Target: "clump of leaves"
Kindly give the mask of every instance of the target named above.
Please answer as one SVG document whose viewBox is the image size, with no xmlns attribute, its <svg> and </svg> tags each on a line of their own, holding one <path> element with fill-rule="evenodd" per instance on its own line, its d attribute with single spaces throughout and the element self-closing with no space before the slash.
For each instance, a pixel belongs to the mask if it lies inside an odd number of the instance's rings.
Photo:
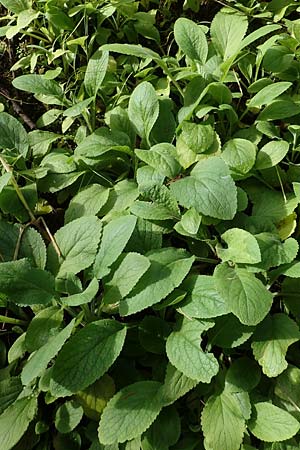
<svg viewBox="0 0 300 450">
<path fill-rule="evenodd" d="M 300 276 L 298 211 L 300 199 L 300 115 L 298 90 L 300 34 L 295 2 L 227 2 L 211 20 L 200 22 L 203 2 L 185 0 L 182 11 L 174 2 L 131 1 L 71 2 L 0 0 L 5 9 L 1 34 L 21 41 L 32 38 L 27 55 L 14 62 L 12 87 L 15 98 L 4 95 L 0 121 L 0 258 L 1 332 L 0 351 L 0 450 L 86 450 L 252 450 L 296 450 L 300 444 L 299 280 Z M 17 95 L 24 95 L 44 111 L 29 132 L 26 118 L 32 111 L 16 109 Z M 172 12 L 174 16 L 167 43 L 161 41 Z M 169 11 L 166 23 L 161 13 Z"/>
</svg>

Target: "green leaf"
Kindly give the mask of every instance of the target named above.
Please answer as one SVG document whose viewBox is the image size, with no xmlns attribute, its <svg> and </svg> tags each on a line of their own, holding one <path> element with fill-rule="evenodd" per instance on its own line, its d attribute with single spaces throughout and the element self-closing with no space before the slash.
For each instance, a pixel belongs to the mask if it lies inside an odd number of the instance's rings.
<svg viewBox="0 0 300 450">
<path fill-rule="evenodd" d="M 55 297 L 54 282 L 54 278 L 49 272 L 31 267 L 29 261 L 25 259 L 22 259 L 18 261 L 0 263 L 0 277 L 1 281 L 0 292 L 8 296 L 9 300 L 23 306 L 39 304 L 47 304 Z"/>
<path fill-rule="evenodd" d="M 135 127 L 138 135 L 149 144 L 149 137 L 152 129 L 158 117 L 159 113 L 159 102 L 158 97 L 152 85 L 148 82 L 144 81 L 137 86 L 132 93 L 130 97 L 128 108 L 128 112 L 129 118 Z"/>
<path fill-rule="evenodd" d="M 4 188 L 10 181 L 12 177 L 12 174 L 8 172 L 0 176 L 0 194 Z"/>
<path fill-rule="evenodd" d="M 27 429 L 30 423 L 33 419 L 36 413 L 37 407 L 37 396 L 31 396 L 29 397 L 23 397 L 17 400 L 4 411 L 0 416 L 0 434 L 1 450 L 11 450 L 19 441 Z"/>
<path fill-rule="evenodd" d="M 267 120 L 274 120 L 285 119 L 299 114 L 299 106 L 295 103 L 290 100 L 275 100 L 267 105 L 262 112 L 258 115 L 258 120 L 262 121 Z"/>
<path fill-rule="evenodd" d="M 26 333 L 22 333 L 15 341 L 10 348 L 7 355 L 8 362 L 9 364 L 14 361 L 18 359 L 23 357 L 26 352 L 25 341 L 25 337 Z"/>
<path fill-rule="evenodd" d="M 61 433 L 68 433 L 78 426 L 81 420 L 83 415 L 83 410 L 81 406 L 73 400 L 66 402 L 57 409 L 55 416 L 55 426 L 57 430 Z"/>
<path fill-rule="evenodd" d="M 23 387 L 19 376 L 17 377 L 7 377 L 4 379 L 0 381 L 0 413 L 1 415 L 8 406 L 10 405 L 15 401 L 21 392 Z"/>
<path fill-rule="evenodd" d="M 68 326 L 64 328 L 61 332 L 56 335 L 52 337 L 41 347 L 36 351 L 28 361 L 24 367 L 21 374 L 21 378 L 23 385 L 27 385 L 37 377 L 40 376 L 47 367 L 50 361 L 55 357 L 71 334 L 75 323 L 75 319 L 73 319 Z"/>
<path fill-rule="evenodd" d="M 173 248 L 165 248 L 160 250 L 154 250 L 146 255 L 151 263 L 150 267 L 140 279 L 136 286 L 131 292 L 129 296 L 120 302 L 119 311 L 122 316 L 133 314 L 159 302 L 172 292 L 177 287 L 178 287 L 188 273 L 194 261 L 194 256 L 190 257 L 185 251 Z"/>
<path fill-rule="evenodd" d="M 0 232 L 1 236 L 0 245 L 0 251 L 3 262 L 12 261 L 15 257 L 15 253 L 17 254 L 17 258 L 28 258 L 32 264 L 43 270 L 46 264 L 46 247 L 42 237 L 35 229 L 28 227 L 24 229 L 22 225 L 15 224 L 13 225 L 1 219 L 0 224 Z M 19 252 L 15 252 L 17 248 Z"/>
<path fill-rule="evenodd" d="M 55 306 L 51 306 L 40 311 L 31 321 L 27 329 L 25 340 L 25 345 L 28 352 L 33 352 L 41 347 L 46 344 L 49 338 L 57 333 L 62 323 L 63 319 L 63 311 Z"/>
<path fill-rule="evenodd" d="M 0 2 L 5 8 L 9 10 L 15 14 L 18 14 L 27 9 L 30 7 L 28 0 L 1 0 Z"/>
<path fill-rule="evenodd" d="M 218 373 L 219 367 L 218 363 L 213 354 L 204 352 L 200 346 L 200 337 L 202 333 L 212 327 L 215 323 L 193 320 L 183 319 L 181 325 L 168 337 L 166 347 L 167 355 L 170 362 L 180 371 L 190 378 L 199 382 L 210 383 L 212 378 Z"/>
<path fill-rule="evenodd" d="M 41 269 L 44 269 L 46 265 L 46 260 L 47 256 L 45 243 L 41 235 L 38 231 L 31 227 L 27 227 L 22 234 L 18 257 L 20 258 L 24 257 L 30 259 L 32 264 Z M 18 231 L 20 234 L 20 226 Z"/>
<path fill-rule="evenodd" d="M 202 429 L 205 439 L 204 443 L 207 450 L 239 450 L 246 427 L 244 418 L 237 399 L 231 394 L 225 391 L 219 395 L 215 395 L 209 398 L 204 407 L 201 418 Z"/>
<path fill-rule="evenodd" d="M 153 203 L 142 201 L 135 201 L 133 205 L 131 206 L 131 210 L 137 215 L 145 219 L 161 220 L 170 219 L 179 219 L 180 215 L 180 211 L 176 200 L 166 185 L 160 185 L 156 184 L 156 185 L 147 186 L 147 185 L 141 187 L 143 197 L 149 199 Z"/>
<path fill-rule="evenodd" d="M 5 112 L 0 112 L 0 149 L 6 150 L 10 150 L 14 152 L 16 156 L 23 155 L 21 156 L 26 157 L 29 148 L 28 137 L 25 129 L 19 121 L 12 116 Z"/>
<path fill-rule="evenodd" d="M 3 213 L 12 215 L 14 217 L 21 223 L 28 222 L 31 220 L 27 210 L 22 203 L 19 198 L 14 187 L 9 185 L 4 187 L 0 195 L 0 208 Z M 37 195 L 36 184 L 32 183 L 18 188 L 23 195 L 30 209 L 34 211 L 37 201 Z"/>
<path fill-rule="evenodd" d="M 294 182 L 292 183 L 294 192 L 299 202 L 300 202 L 300 183 L 296 182 Z"/>
<path fill-rule="evenodd" d="M 168 206 L 170 205 L 164 205 L 163 203 L 139 201 L 137 199 L 131 207 L 130 210 L 132 214 L 143 219 L 154 220 L 158 221 L 163 220 L 169 220 L 167 219 L 173 220 L 178 218 L 178 213 L 174 212 L 175 211 Z"/>
<path fill-rule="evenodd" d="M 240 138 L 235 138 L 226 142 L 223 147 L 221 157 L 226 163 L 230 169 L 239 174 L 245 174 L 249 172 L 255 164 L 256 156 L 256 147 L 253 143 L 248 140 Z"/>
<path fill-rule="evenodd" d="M 161 411 L 159 415 L 151 426 L 147 431 L 144 437 L 143 442 L 143 446 L 146 441 L 150 448 L 164 450 L 162 449 L 167 449 L 171 446 L 175 445 L 179 439 L 181 432 L 181 423 L 179 415 L 176 408 L 173 406 L 169 406 Z"/>
<path fill-rule="evenodd" d="M 264 87 L 253 97 L 251 99 L 248 104 L 248 108 L 259 108 L 263 105 L 267 105 L 276 98 L 288 89 L 292 84 L 293 83 L 287 82 L 276 82 Z"/>
<path fill-rule="evenodd" d="M 52 394 L 57 397 L 66 396 L 84 389 L 103 375 L 114 362 L 121 352 L 124 342 L 126 334 L 126 329 L 115 320 L 103 319 L 89 324 L 74 335 L 62 349 L 59 354 L 54 365 L 51 377 L 50 389 Z"/>
<path fill-rule="evenodd" d="M 298 450 L 298 444 L 294 437 L 293 438 L 282 442 L 277 442 L 269 443 L 265 443 L 264 448 L 264 450 Z M 253 450 L 253 447 L 246 448 L 240 450 Z"/>
<path fill-rule="evenodd" d="M 263 220 L 271 220 L 276 223 L 279 222 L 284 218 L 291 214 L 298 205 L 298 201 L 295 195 L 288 193 L 284 198 L 281 192 L 262 189 L 261 188 L 257 190 L 256 189 L 253 195 L 249 191 L 249 196 L 253 203 L 252 216 L 259 217 L 260 223 Z"/>
<path fill-rule="evenodd" d="M 105 215 L 104 220 L 107 222 L 119 215 L 124 213 L 133 203 L 139 195 L 137 184 L 132 180 L 128 180 L 126 179 L 114 185 L 114 187 L 110 190 L 109 198 L 107 202 L 101 211 L 101 215 L 103 214 Z"/>
<path fill-rule="evenodd" d="M 80 391 L 76 393 L 76 398 L 83 408 L 85 415 L 89 418 L 93 420 L 99 421 L 101 415 L 106 405 L 115 393 L 115 387 L 114 380 L 107 374 L 106 374 L 91 385 L 87 387 L 84 391 Z"/>
<path fill-rule="evenodd" d="M 64 94 L 62 89 L 60 85 L 56 81 L 52 80 L 48 80 L 45 76 L 36 74 L 32 74 L 28 75 L 22 75 L 16 78 L 12 82 L 13 86 L 17 89 L 35 94 L 46 96 L 54 99 L 55 103 L 59 105 L 63 103 Z"/>
<path fill-rule="evenodd" d="M 211 157 L 197 163 L 191 172 L 191 176 L 186 177 L 171 184 L 170 189 L 173 194 L 181 205 L 188 208 L 193 207 L 200 213 L 209 216 L 225 220 L 232 219 L 236 213 L 237 207 L 237 191 L 234 182 L 230 176 L 228 167 L 222 159 L 218 157 Z"/>
<path fill-rule="evenodd" d="M 176 224 L 175 223 L 174 229 L 179 233 L 183 235 L 189 236 L 193 236 L 197 234 L 199 228 L 201 223 L 201 217 L 198 212 L 193 208 L 191 208 L 185 212 L 182 216 L 180 221 Z"/>
<path fill-rule="evenodd" d="M 235 393 L 242 392 L 249 392 L 255 388 L 258 384 L 260 382 L 261 374 L 258 364 L 254 361 L 246 357 L 242 357 L 235 360 L 228 370 L 226 374 L 225 385 L 225 391 Z"/>
<path fill-rule="evenodd" d="M 95 97 L 102 84 L 107 70 L 109 59 L 109 55 L 108 51 L 102 51 L 98 49 L 89 59 L 85 74 L 84 81 L 84 85 L 87 92 L 90 97 Z"/>
<path fill-rule="evenodd" d="M 232 313 L 236 315 L 243 324 L 248 325 L 256 325 L 262 321 L 271 308 L 273 296 L 267 289 L 260 280 L 255 277 L 254 274 L 248 272 L 244 269 L 230 267 L 226 264 L 221 264 L 216 267 L 214 274 L 217 289 L 226 302 Z"/>
<path fill-rule="evenodd" d="M 242 324 L 233 314 L 215 318 L 215 325 L 213 329 L 209 331 L 210 340 L 211 344 L 223 348 L 233 348 L 237 347 L 245 342 L 250 338 L 254 331 L 254 327 L 247 326 Z"/>
<path fill-rule="evenodd" d="M 109 188 L 104 187 L 99 184 L 92 184 L 77 193 L 71 200 L 68 208 L 65 213 L 65 223 L 68 223 L 75 219 L 85 216 L 97 215 L 101 209 L 106 203 L 108 199 L 109 195 Z"/>
<path fill-rule="evenodd" d="M 296 256 L 298 252 L 298 243 L 294 238 L 290 238 L 282 242 L 278 236 L 272 233 L 263 232 L 255 235 L 255 237 L 259 245 L 262 259 L 261 263 L 257 265 L 257 267 L 267 271 L 270 267 L 275 267 L 292 262 Z"/>
<path fill-rule="evenodd" d="M 124 133 L 119 131 L 112 131 L 105 127 L 103 127 L 96 130 L 82 141 L 76 148 L 74 153 L 76 158 L 80 160 L 82 159 L 88 163 L 93 162 L 92 160 L 98 158 L 111 150 L 122 151 L 131 154 L 130 145 L 130 140 L 128 136 Z"/>
<path fill-rule="evenodd" d="M 150 266 L 150 262 L 147 257 L 136 253 L 126 253 L 114 273 L 112 279 L 105 284 L 105 292 L 103 298 L 104 304 L 116 303 L 130 293 L 144 273 L 147 271 Z"/>
<path fill-rule="evenodd" d="M 141 442 L 141 436 L 138 437 L 129 441 L 127 441 L 125 448 L 125 450 L 140 450 L 141 448 L 142 443 Z"/>
<path fill-rule="evenodd" d="M 149 352 L 157 354 L 165 354 L 165 342 L 167 338 L 171 331 L 171 326 L 162 319 L 158 317 L 152 316 L 146 316 L 139 325 L 139 335 L 138 333 L 139 340 L 143 348 L 144 348 Z"/>
<path fill-rule="evenodd" d="M 244 230 L 237 228 L 231 228 L 221 235 L 222 240 L 227 244 L 227 248 L 217 247 L 217 253 L 219 257 L 223 261 L 232 261 L 236 263 L 244 263 L 253 264 L 261 262 L 261 254 L 259 246 L 257 241 L 254 236 L 250 233 Z"/>
<path fill-rule="evenodd" d="M 125 216 L 122 216 L 112 220 L 104 227 L 103 234 L 98 253 L 96 257 L 93 270 L 96 278 L 100 279 L 110 273 L 110 267 L 120 255 L 124 249 L 136 225 L 136 217 L 129 215 Z"/>
<path fill-rule="evenodd" d="M 182 146 L 182 141 L 187 145 L 189 149 L 193 152 L 197 154 L 207 152 L 211 149 L 214 143 L 216 136 L 216 134 L 212 126 L 208 124 L 197 124 L 189 122 L 182 122 L 182 132 L 179 139 L 177 143 L 178 145 L 177 151 L 180 151 L 180 147 Z"/>
<path fill-rule="evenodd" d="M 193 21 L 186 18 L 180 18 L 176 20 L 174 27 L 174 35 L 176 43 L 185 55 L 192 60 L 200 61 L 203 65 L 206 62 L 208 50 L 208 46 L 207 42 L 206 37 L 200 26 L 195 24 Z"/>
<path fill-rule="evenodd" d="M 298 421 L 290 414 L 284 410 L 270 403 L 265 402 L 255 403 L 253 414 L 251 420 L 248 424 L 248 426 L 252 434 L 259 439 L 266 442 L 274 442 L 283 441 L 292 437 L 299 431 L 300 425 Z"/>
<path fill-rule="evenodd" d="M 289 148 L 289 143 L 281 139 L 280 141 L 276 140 L 277 141 L 270 141 L 260 149 L 258 153 L 256 162 L 255 167 L 260 170 L 275 166 L 287 155 Z"/>
<path fill-rule="evenodd" d="M 248 24 L 247 17 L 228 8 L 226 11 L 222 11 L 217 13 L 212 21 L 210 31 L 213 44 L 225 61 L 229 58 L 236 54 L 239 50 L 243 39 L 247 30 Z"/>
<path fill-rule="evenodd" d="M 278 313 L 271 316 L 266 317 L 264 321 L 257 327 L 253 336 L 253 340 L 251 345 L 255 358 L 262 367 L 263 373 L 269 377 L 276 377 L 287 368 L 287 364 L 285 357 L 289 346 L 300 339 L 300 332 L 297 324 L 285 314 Z"/>
<path fill-rule="evenodd" d="M 258 28 L 244 38 L 242 42 L 241 49 L 242 49 L 264 36 L 277 30 L 281 29 L 281 26 L 277 24 L 273 24 L 269 25 L 266 25 Z"/>
<path fill-rule="evenodd" d="M 105 127 L 101 127 L 103 128 L 99 128 L 87 137 L 79 144 L 74 153 L 76 158 L 80 160 L 86 161 L 87 164 L 93 163 L 93 159 L 96 159 L 103 155 L 111 150 L 121 151 L 132 154 L 129 148 L 130 144 L 129 137 L 124 133 L 120 131 L 112 131 Z"/>
<path fill-rule="evenodd" d="M 277 377 L 275 387 L 275 395 L 285 402 L 285 404 L 290 405 L 289 411 L 293 411 L 297 412 L 297 417 L 299 413 L 300 391 L 300 369 L 292 366 L 288 366 L 288 368 L 281 374 Z"/>
<path fill-rule="evenodd" d="M 97 280 L 98 279 L 93 278 L 87 288 L 83 291 L 77 294 L 74 294 L 67 297 L 62 297 L 61 300 L 63 304 L 63 305 L 70 306 L 78 306 L 86 304 L 92 301 L 96 295 L 99 289 L 99 284 Z"/>
<path fill-rule="evenodd" d="M 272 275 L 282 274 L 288 276 L 286 277 L 295 278 L 300 278 L 300 261 L 293 261 L 292 263 L 286 264 L 279 268 L 272 271 Z"/>
<path fill-rule="evenodd" d="M 63 113 L 64 116 L 67 117 L 75 117 L 79 115 L 91 104 L 94 99 L 95 98 L 91 97 L 84 100 L 74 104 L 74 105 L 66 109 Z"/>
<path fill-rule="evenodd" d="M 160 393 L 163 403 L 167 405 L 174 403 L 178 399 L 183 396 L 197 385 L 199 382 L 188 377 L 183 373 L 173 366 L 172 364 L 168 363 L 165 378 L 164 383 L 160 389 Z"/>
<path fill-rule="evenodd" d="M 186 316 L 193 318 L 212 318 L 226 314 L 229 312 L 227 305 L 216 289 L 214 277 L 207 275 L 192 275 L 185 280 L 181 287 L 182 289 L 187 291 L 187 295 L 183 303 L 179 307 L 178 311 L 183 313 Z"/>
<path fill-rule="evenodd" d="M 177 153 L 175 148 L 172 144 L 166 143 L 160 143 L 152 147 L 148 150 L 135 150 L 135 152 L 139 159 L 140 159 L 154 168 L 157 172 L 166 177 L 173 178 L 179 173 L 180 169 L 180 165 L 177 160 Z"/>
<path fill-rule="evenodd" d="M 100 239 L 102 228 L 102 224 L 97 217 L 89 216 L 76 219 L 58 230 L 54 236 L 56 242 L 60 250 L 61 256 L 58 255 L 51 243 L 48 249 L 48 268 L 56 275 L 62 277 L 67 273 L 77 273 L 88 267 L 93 263 L 96 256 L 98 245 Z"/>
<path fill-rule="evenodd" d="M 155 60 L 160 60 L 160 58 L 159 54 L 145 47 L 140 45 L 125 44 L 121 44 L 115 43 L 117 44 L 106 44 L 100 47 L 100 50 L 105 51 L 114 52 L 131 56 L 134 56 L 140 58 L 149 58 Z"/>
<path fill-rule="evenodd" d="M 20 11 L 17 16 L 17 23 L 16 25 L 9 28 L 6 33 L 6 38 L 11 39 L 15 36 L 23 29 L 28 27 L 31 22 L 39 17 L 39 12 L 30 8 L 28 8 L 28 9 Z"/>
<path fill-rule="evenodd" d="M 161 384 L 155 381 L 141 381 L 125 387 L 114 396 L 109 402 L 102 415 L 98 431 L 99 433 L 99 439 L 102 444 L 113 444 L 117 442 L 121 443 L 135 438 L 145 432 L 155 420 L 163 406 L 162 400 L 159 395 Z"/>
</svg>

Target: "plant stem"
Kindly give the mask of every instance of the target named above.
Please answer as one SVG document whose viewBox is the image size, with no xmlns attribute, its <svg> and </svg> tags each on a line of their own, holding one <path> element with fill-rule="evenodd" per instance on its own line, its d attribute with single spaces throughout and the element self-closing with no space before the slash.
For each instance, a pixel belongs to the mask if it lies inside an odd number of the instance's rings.
<svg viewBox="0 0 300 450">
<path fill-rule="evenodd" d="M 164 72 L 170 79 L 174 85 L 177 89 L 182 98 L 184 98 L 184 93 L 177 81 L 174 78 L 166 63 L 165 62 L 160 60 L 156 60 L 156 62 L 161 68 Z"/>
<path fill-rule="evenodd" d="M 29 217 L 30 217 L 31 221 L 35 221 L 36 219 L 27 202 L 20 188 L 19 187 L 17 182 L 13 174 L 13 171 L 11 167 L 10 167 L 2 156 L 0 156 L 0 161 L 5 171 L 11 174 L 11 181 L 17 194 L 19 198 L 19 199 L 28 213 Z"/>
<path fill-rule="evenodd" d="M 0 315 L 0 322 L 2 323 L 6 323 L 16 325 L 27 325 L 27 322 L 23 320 L 19 319 L 17 319 L 5 316 L 6 315 Z"/>
<path fill-rule="evenodd" d="M 207 263 L 216 264 L 218 264 L 218 261 L 216 259 L 201 257 L 196 257 L 196 259 L 195 257 L 196 261 Z"/>
</svg>

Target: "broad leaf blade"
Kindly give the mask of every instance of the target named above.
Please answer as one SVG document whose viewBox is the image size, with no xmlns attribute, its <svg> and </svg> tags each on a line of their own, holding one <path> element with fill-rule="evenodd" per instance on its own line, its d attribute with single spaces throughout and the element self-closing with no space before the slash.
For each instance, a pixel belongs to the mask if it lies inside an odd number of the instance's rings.
<svg viewBox="0 0 300 450">
<path fill-rule="evenodd" d="M 100 279 L 109 274 L 111 265 L 115 262 L 124 249 L 132 234 L 136 224 L 136 217 L 129 215 L 125 216 L 122 216 L 112 220 L 104 227 L 102 239 L 100 245 L 99 251 L 96 257 L 93 270 L 96 278 Z"/>
<path fill-rule="evenodd" d="M 5 150 L 10 150 L 15 152 L 16 156 L 23 155 L 21 156 L 26 157 L 29 148 L 28 137 L 25 129 L 19 121 L 12 116 L 5 112 L 0 112 L 0 149 Z"/>
<path fill-rule="evenodd" d="M 141 255 L 137 253 L 127 253 L 122 260 L 120 264 L 115 271 L 112 278 L 109 282 L 105 283 L 105 291 L 103 301 L 106 304 L 112 303 L 116 303 L 130 293 L 144 273 L 147 271 L 150 266 L 150 260 L 145 256 Z"/>
<path fill-rule="evenodd" d="M 98 218 L 93 216 L 85 216 L 72 221 L 58 230 L 54 235 L 56 242 L 62 256 L 58 256 L 58 255 L 52 244 L 48 247 L 48 266 L 52 273 L 61 277 L 68 273 L 73 273 L 75 274 L 88 267 L 93 263 L 96 256 L 102 230 L 102 224 Z"/>
<path fill-rule="evenodd" d="M 160 390 L 160 394 L 163 401 L 166 406 L 173 403 L 178 399 L 183 396 L 197 385 L 199 382 L 188 377 L 177 369 L 170 363 L 168 363 L 164 383 Z"/>
<path fill-rule="evenodd" d="M 182 285 L 180 289 L 187 290 L 187 295 L 184 300 L 184 301 L 179 307 L 179 312 L 181 312 L 188 317 L 193 318 L 199 318 L 201 319 L 212 318 L 226 314 L 229 312 L 228 306 L 218 292 L 215 285 L 215 281 L 212 276 L 204 275 L 194 275 L 187 278 Z"/>
<path fill-rule="evenodd" d="M 238 268 L 232 268 L 225 264 L 220 264 L 215 270 L 214 275 L 217 288 L 221 295 L 225 300 L 232 313 L 236 315 L 243 324 L 248 325 L 256 325 L 262 321 L 271 308 L 273 296 L 267 289 L 260 280 L 255 277 L 254 274 L 247 272 L 247 270 Z"/>
<path fill-rule="evenodd" d="M 104 79 L 108 65 L 109 59 L 109 53 L 106 51 L 102 51 L 98 49 L 91 57 L 88 62 L 85 74 L 84 81 L 84 85 L 87 92 L 89 96 L 96 96 L 98 91 L 100 88 Z"/>
<path fill-rule="evenodd" d="M 38 349 L 33 355 L 27 363 L 24 368 L 21 375 L 21 380 L 24 385 L 28 385 L 35 378 L 41 375 L 46 368 L 50 361 L 55 357 L 71 334 L 75 323 L 75 319 L 73 319 L 68 326 L 63 329 L 60 333 L 53 337 L 43 346 Z"/>
<path fill-rule="evenodd" d="M 181 205 L 188 208 L 193 207 L 200 213 L 219 219 L 228 220 L 233 218 L 237 209 L 237 189 L 229 173 L 228 167 L 222 159 L 218 157 L 211 157 L 207 159 L 200 161 L 191 172 L 191 176 L 182 179 L 171 184 L 170 188 L 172 193 Z"/>
<path fill-rule="evenodd" d="M 219 366 L 217 361 L 212 353 L 205 353 L 200 346 L 200 335 L 205 331 L 212 327 L 215 323 L 193 320 L 183 319 L 181 326 L 168 337 L 166 347 L 167 355 L 172 365 L 174 366 L 188 377 L 199 382 L 210 383 L 212 377 L 218 374 Z"/>
<path fill-rule="evenodd" d="M 261 262 L 261 254 L 259 246 L 257 241 L 254 236 L 250 233 L 242 229 L 236 228 L 231 228 L 221 235 L 221 239 L 227 244 L 227 248 L 217 247 L 217 252 L 219 257 L 224 261 L 231 261 L 237 263 L 244 263 L 253 264 Z"/>
<path fill-rule="evenodd" d="M 22 259 L 18 261 L 6 262 L 0 264 L 0 277 L 1 281 L 0 292 L 8 296 L 9 300 L 23 306 L 38 304 L 42 304 L 47 305 L 55 297 L 54 280 L 52 275 L 48 272 L 40 269 L 32 268 L 28 260 Z"/>
<path fill-rule="evenodd" d="M 299 431 L 300 425 L 298 421 L 290 414 L 284 410 L 270 403 L 265 402 L 255 403 L 252 418 L 248 425 L 249 428 L 252 434 L 259 439 L 266 442 L 277 442 L 286 440 L 294 436 Z"/>
<path fill-rule="evenodd" d="M 63 320 L 63 311 L 55 306 L 51 306 L 40 311 L 32 320 L 27 328 L 25 340 L 25 344 L 27 351 L 32 352 L 37 350 L 45 344 L 46 344 L 49 338 L 57 333 L 60 327 Z"/>
<path fill-rule="evenodd" d="M 31 397 L 23 397 L 16 401 L 5 410 L 0 416 L 0 434 L 1 450 L 11 450 L 18 442 L 26 431 L 30 423 L 33 419 L 36 413 L 37 407 L 37 396 Z"/>
<path fill-rule="evenodd" d="M 210 397 L 203 410 L 201 420 L 202 427 L 205 439 L 205 448 L 213 450 L 239 450 L 246 427 L 244 418 L 240 409 L 239 403 L 234 396 L 226 392 L 222 392 L 221 394 Z"/>
<path fill-rule="evenodd" d="M 300 339 L 299 329 L 296 323 L 285 314 L 278 313 L 268 317 L 257 327 L 253 336 L 253 340 L 251 345 L 253 350 L 254 356 L 258 362 L 262 367 L 263 373 L 269 377 L 276 377 L 287 368 L 287 361 L 284 359 L 289 346 Z"/>
<path fill-rule="evenodd" d="M 77 193 L 72 199 L 65 213 L 65 223 L 68 223 L 80 217 L 87 216 L 97 215 L 108 199 L 110 190 L 98 184 L 93 184 Z"/>
<path fill-rule="evenodd" d="M 137 86 L 131 95 L 129 102 L 128 108 L 128 112 L 129 118 L 132 123 L 135 127 L 138 135 L 148 143 L 149 143 L 149 139 L 150 133 L 158 117 L 159 113 L 159 101 L 154 88 L 149 82 L 144 81 Z"/>
<path fill-rule="evenodd" d="M 126 329 L 115 320 L 105 319 L 91 323 L 74 335 L 62 349 L 59 354 L 54 365 L 50 387 L 52 394 L 58 397 L 70 395 L 84 389 L 103 375 L 115 361 L 122 349 L 126 334 Z"/>
<path fill-rule="evenodd" d="M 211 35 L 213 44 L 225 61 L 229 58 L 236 54 L 239 50 L 243 39 L 247 30 L 248 24 L 247 17 L 244 15 L 228 9 L 226 12 L 224 10 L 216 14 L 211 25 Z"/>
<path fill-rule="evenodd" d="M 189 271 L 194 261 L 194 256 L 190 257 L 185 251 L 171 248 L 165 248 L 165 249 L 154 251 L 147 255 L 150 261 L 151 265 L 147 271 L 139 281 L 128 297 L 120 302 L 119 311 L 122 316 L 133 314 L 159 302 L 173 291 L 183 280 Z"/>
<path fill-rule="evenodd" d="M 162 408 L 163 404 L 159 394 L 160 390 L 161 384 L 155 381 L 141 381 L 125 387 L 114 396 L 110 401 L 104 411 L 100 421 L 99 430 L 98 428 L 100 442 L 107 445 L 134 439 L 147 430 L 154 421 Z"/>
<path fill-rule="evenodd" d="M 200 61 L 203 65 L 206 61 L 208 50 L 208 46 L 205 35 L 201 28 L 197 25 L 191 20 L 184 18 L 179 18 L 175 23 L 174 30 L 174 34 L 176 42 L 185 55 L 192 60 Z"/>
</svg>

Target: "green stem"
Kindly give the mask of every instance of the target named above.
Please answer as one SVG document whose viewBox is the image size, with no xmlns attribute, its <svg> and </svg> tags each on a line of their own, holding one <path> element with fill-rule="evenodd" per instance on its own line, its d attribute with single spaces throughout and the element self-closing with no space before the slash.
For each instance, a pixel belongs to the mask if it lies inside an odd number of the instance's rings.
<svg viewBox="0 0 300 450">
<path fill-rule="evenodd" d="M 249 111 L 247 107 L 242 114 L 239 119 L 239 122 L 241 122 L 244 117 L 248 112 Z"/>
<path fill-rule="evenodd" d="M 167 65 L 164 61 L 158 60 L 156 60 L 156 62 L 161 68 L 164 72 L 170 79 L 174 85 L 177 89 L 182 98 L 184 98 L 184 93 L 177 81 L 174 78 Z"/>
<path fill-rule="evenodd" d="M 300 295 L 300 294 L 296 293 L 287 293 L 279 292 L 274 295 L 274 297 L 280 297 L 291 298 L 295 298 L 299 299 Z"/>
<path fill-rule="evenodd" d="M 35 221 L 36 219 L 27 202 L 20 188 L 19 187 L 17 182 L 13 174 L 13 171 L 11 167 L 10 167 L 2 156 L 0 156 L 0 161 L 5 171 L 11 174 L 11 181 L 17 194 L 19 198 L 19 199 L 28 213 L 29 217 L 30 217 L 31 221 Z"/>
<path fill-rule="evenodd" d="M 22 320 L 9 317 L 2 315 L 0 315 L 0 322 L 2 323 L 6 323 L 16 325 L 27 325 L 27 322 Z"/>
<path fill-rule="evenodd" d="M 91 124 L 90 120 L 87 113 L 85 112 L 87 111 L 82 111 L 82 115 L 87 125 L 90 132 L 93 133 L 94 130 L 92 125 Z"/>
<path fill-rule="evenodd" d="M 201 257 L 196 257 L 195 260 L 201 262 L 214 264 L 218 264 L 218 261 L 216 259 Z"/>
</svg>

